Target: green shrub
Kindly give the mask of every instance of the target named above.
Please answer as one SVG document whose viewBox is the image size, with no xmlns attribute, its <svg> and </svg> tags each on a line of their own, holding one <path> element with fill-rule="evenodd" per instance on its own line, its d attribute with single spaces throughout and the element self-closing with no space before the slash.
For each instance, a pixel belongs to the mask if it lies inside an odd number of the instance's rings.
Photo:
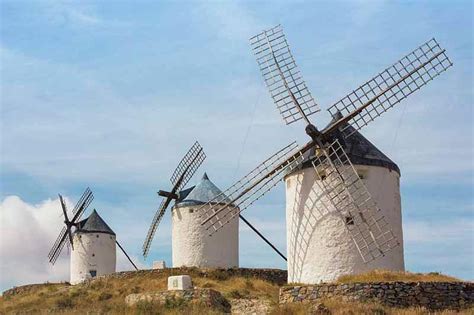
<svg viewBox="0 0 474 315">
<path fill-rule="evenodd" d="M 165 308 L 168 309 L 172 309 L 181 308 L 187 305 L 187 303 L 184 299 L 180 298 L 170 297 L 172 298 L 166 298 L 164 305 Z"/>
</svg>

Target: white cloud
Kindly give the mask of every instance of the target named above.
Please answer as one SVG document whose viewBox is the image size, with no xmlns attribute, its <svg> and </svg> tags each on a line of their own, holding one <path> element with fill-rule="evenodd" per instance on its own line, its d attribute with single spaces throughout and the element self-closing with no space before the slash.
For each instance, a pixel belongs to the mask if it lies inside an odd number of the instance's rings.
<svg viewBox="0 0 474 315">
<path fill-rule="evenodd" d="M 34 283 L 39 283 L 47 281 L 67 281 L 69 277 L 69 262 L 65 254 L 65 248 L 54 266 L 49 263 L 47 255 L 57 236 L 62 226 L 62 220 L 59 201 L 49 199 L 34 205 L 28 204 L 16 196 L 8 196 L 0 204 L 0 222 L 2 233 L 0 243 L 1 260 L 0 265 L 0 288 L 3 290 L 15 285 Z M 65 202 L 69 204 L 67 197 Z"/>
<path fill-rule="evenodd" d="M 63 225 L 63 221 L 59 199 L 49 199 L 37 204 L 29 204 L 17 196 L 7 196 L 0 204 L 0 227 L 2 231 L 0 241 L 0 291 L 19 285 L 47 282 L 69 281 L 69 251 L 65 246 L 55 265 L 51 265 L 48 261 L 47 255 Z M 121 271 L 134 269 L 117 246 L 117 270 Z M 136 256 L 131 256 L 134 262 L 140 269 L 145 267 Z M 73 206 L 66 196 L 66 203 L 69 209 Z"/>
</svg>

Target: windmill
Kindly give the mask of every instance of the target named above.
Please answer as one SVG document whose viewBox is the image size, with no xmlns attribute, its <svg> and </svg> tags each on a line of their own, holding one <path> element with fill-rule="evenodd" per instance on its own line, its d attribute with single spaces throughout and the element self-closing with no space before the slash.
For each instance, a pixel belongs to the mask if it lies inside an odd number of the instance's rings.
<svg viewBox="0 0 474 315">
<path fill-rule="evenodd" d="M 114 235 L 114 238 L 110 238 L 114 244 L 118 245 L 126 257 L 136 270 L 138 269 L 125 250 L 115 238 L 115 234 L 100 217 L 94 209 L 93 213 L 86 219 L 81 221 L 81 217 L 94 198 L 92 191 L 88 188 L 87 188 L 72 210 L 72 217 L 69 219 L 67 207 L 61 194 L 59 194 L 59 198 L 64 218 L 64 223 L 65 225 L 60 232 L 48 255 L 49 262 L 54 265 L 66 243 L 72 248 L 71 257 L 76 252 L 83 249 L 75 249 L 74 239 L 74 235 L 88 232 L 88 226 L 90 231 L 99 233 L 108 232 Z M 108 246 L 113 249 L 113 273 L 115 270 L 115 246 Z M 72 230 L 73 226 L 76 230 Z"/>
<path fill-rule="evenodd" d="M 201 223 L 208 231 L 212 235 L 273 188 L 285 175 L 299 167 L 307 154 L 311 154 L 312 168 L 316 174 L 316 183 L 324 194 L 318 202 L 339 212 L 343 225 L 351 237 L 363 262 L 368 263 L 383 256 L 399 244 L 397 239 L 362 181 L 359 177 L 338 138 L 333 135 L 337 131 L 341 131 L 343 139 L 347 139 L 363 127 L 439 75 L 452 65 L 445 52 L 434 38 L 423 44 L 327 109 L 334 119 L 327 127 L 321 130 L 311 123 L 308 117 L 320 110 L 300 74 L 282 29 L 279 25 L 250 38 L 250 42 L 271 97 L 287 125 L 304 119 L 306 134 L 312 139 L 300 148 L 294 141 L 274 154 L 229 188 L 223 192 L 238 209 L 229 211 L 225 204 L 216 204 L 214 199 L 204 206 L 210 207 L 212 211 L 203 212 Z"/>
<path fill-rule="evenodd" d="M 77 225 L 82 215 L 92 201 L 94 197 L 91 190 L 88 187 L 78 201 L 73 209 L 72 213 L 73 215 L 70 221 L 67 214 L 67 209 L 64 201 L 62 195 L 59 194 L 60 203 L 64 217 L 64 221 L 65 225 L 60 232 L 48 255 L 49 262 L 54 265 L 66 243 L 70 244 L 71 248 L 75 249 L 74 248 L 72 233 L 72 227 Z"/>
<path fill-rule="evenodd" d="M 183 190 L 186 185 L 206 158 L 206 156 L 200 144 L 196 141 L 182 159 L 176 168 L 170 180 L 173 186 L 170 191 L 159 190 L 158 194 L 164 198 L 154 216 L 143 245 L 143 257 L 147 257 L 154 235 L 159 224 L 172 200 L 175 200 L 175 207 L 179 206 L 180 202 L 185 201 L 186 196 L 193 191 L 194 187 Z M 219 245 L 208 241 L 206 235 L 201 235 L 200 236 L 199 229 L 196 229 L 196 242 L 201 242 L 200 246 L 202 251 L 202 261 L 208 262 L 214 260 L 210 257 L 211 255 L 206 248 L 216 247 L 210 252 L 219 252 Z M 286 257 L 243 216 L 239 215 L 239 218 L 281 257 L 286 261 Z M 190 246 L 188 241 L 181 241 L 181 237 L 177 237 L 173 239 L 173 252 L 182 251 L 182 247 L 186 248 Z M 179 220 L 174 220 L 173 229 L 173 234 L 181 234 Z M 238 224 L 237 229 L 228 231 L 229 238 L 238 238 Z M 227 250 L 231 252 L 238 252 L 238 240 L 234 251 L 231 246 Z M 205 174 L 204 178 L 206 183 L 211 183 Z M 222 252 L 215 254 L 222 257 Z M 225 199 L 222 194 L 220 199 Z M 199 259 L 192 260 L 196 263 Z M 189 229 L 190 225 L 185 227 Z M 197 235 L 203 238 L 199 239 Z M 232 265 L 228 267 L 236 267 Z M 221 200 L 216 202 L 223 202 Z M 184 242 L 188 244 L 181 244 Z"/>
<path fill-rule="evenodd" d="M 184 156 L 174 171 L 170 179 L 173 186 L 169 192 L 167 191 L 159 190 L 158 194 L 164 198 L 161 202 L 155 214 L 149 229 L 142 248 L 143 250 L 143 256 L 146 258 L 148 254 L 153 238 L 159 224 L 172 200 L 177 200 L 181 191 L 189 181 L 205 159 L 206 156 L 200 144 L 196 141 Z"/>
</svg>

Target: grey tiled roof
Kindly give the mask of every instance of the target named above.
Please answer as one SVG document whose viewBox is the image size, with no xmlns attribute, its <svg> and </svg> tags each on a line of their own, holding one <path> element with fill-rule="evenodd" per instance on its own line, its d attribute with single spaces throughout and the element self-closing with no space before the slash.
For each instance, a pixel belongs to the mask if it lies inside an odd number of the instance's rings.
<svg viewBox="0 0 474 315">
<path fill-rule="evenodd" d="M 95 209 L 94 209 L 90 216 L 87 218 L 79 222 L 78 223 L 76 232 L 87 233 L 105 233 L 113 235 L 115 235 L 115 233 L 105 222 L 99 215 Z"/>
<path fill-rule="evenodd" d="M 345 138 L 340 130 L 336 130 L 329 136 L 333 140 L 337 138 L 347 154 L 352 164 L 357 165 L 379 166 L 387 168 L 400 174 L 400 170 L 396 163 L 395 163 L 359 132 L 357 131 L 349 137 Z M 311 161 L 314 156 L 314 151 L 313 149 L 306 152 L 304 158 L 304 162 L 296 169 L 293 172 L 297 171 L 299 169 L 312 167 Z M 347 132 L 351 133 L 355 129 L 351 126 L 348 126 Z"/>
<path fill-rule="evenodd" d="M 206 173 L 204 173 L 203 177 L 197 185 L 193 187 L 191 191 L 184 190 L 180 192 L 180 197 L 175 205 L 179 207 L 184 206 L 192 206 L 205 204 L 216 197 L 220 195 L 218 202 L 227 203 L 231 201 L 226 195 L 222 194 L 222 191 L 213 183 L 209 179 Z M 183 199 L 183 194 L 184 192 L 186 195 Z"/>
</svg>

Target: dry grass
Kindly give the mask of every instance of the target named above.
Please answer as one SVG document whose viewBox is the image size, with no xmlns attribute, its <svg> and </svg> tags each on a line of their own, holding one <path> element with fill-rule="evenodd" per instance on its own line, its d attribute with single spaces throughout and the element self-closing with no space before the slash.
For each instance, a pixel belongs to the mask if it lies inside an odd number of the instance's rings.
<svg viewBox="0 0 474 315">
<path fill-rule="evenodd" d="M 196 304 L 168 305 L 156 305 L 149 303 L 144 303 L 133 308 L 126 307 L 125 298 L 128 294 L 163 290 L 167 289 L 167 278 L 173 271 L 169 273 L 140 273 L 123 279 L 113 278 L 100 278 L 88 283 L 72 286 L 65 284 L 46 284 L 32 288 L 22 293 L 9 297 L 0 297 L 0 314 L 21 313 L 40 313 L 49 312 L 75 314 L 92 313 L 131 314 L 204 314 L 212 314 L 212 310 Z M 211 288 L 220 292 L 226 297 L 230 297 L 240 294 L 240 298 L 263 298 L 271 300 L 273 305 L 277 303 L 279 289 L 277 285 L 258 279 L 239 277 L 229 277 L 218 271 L 211 273 L 207 278 L 200 277 L 194 269 L 189 269 L 186 273 L 192 277 L 194 286 Z"/>
<path fill-rule="evenodd" d="M 132 293 L 136 293 L 165 290 L 167 286 L 167 277 L 175 272 L 171 270 L 164 273 L 153 273 L 139 272 L 123 278 L 100 278 L 88 283 L 71 286 L 67 284 L 46 284 L 32 287 L 19 294 L 9 297 L 0 297 L 0 314 L 23 313 L 35 313 L 99 314 L 192 314 L 198 315 L 219 313 L 199 304 L 171 303 L 164 305 L 157 305 L 150 303 L 142 303 L 133 308 L 127 307 L 124 300 L 126 296 Z M 290 306 L 278 307 L 278 300 L 279 286 L 259 279 L 240 277 L 231 277 L 219 271 L 209 273 L 207 277 L 201 277 L 197 269 L 190 269 L 180 273 L 188 274 L 192 277 L 194 285 L 198 287 L 211 288 L 220 292 L 228 299 L 267 299 L 273 308 L 272 314 L 309 314 L 310 306 L 306 304 L 295 304 Z M 411 315 L 428 313 L 423 309 L 392 309 L 375 304 L 365 303 L 347 303 L 335 300 L 327 300 L 323 302 L 333 314 L 402 314 Z M 337 281 L 342 283 L 353 282 L 410 281 L 457 281 L 457 279 L 438 274 L 430 274 L 398 273 L 383 271 L 376 271 L 361 275 L 343 277 Z M 464 314 L 474 314 L 474 309 L 471 309 Z M 437 314 L 449 315 L 450 311 Z"/>
<path fill-rule="evenodd" d="M 459 279 L 445 275 L 435 272 L 427 273 L 425 274 L 421 273 L 401 272 L 382 270 L 375 270 L 369 272 L 356 275 L 348 275 L 340 277 L 336 281 L 337 283 L 372 282 L 448 282 L 461 281 Z"/>
<path fill-rule="evenodd" d="M 327 310 L 333 315 L 371 314 L 376 315 L 419 315 L 423 314 L 440 315 L 469 314 L 474 314 L 474 308 L 469 309 L 459 312 L 450 310 L 439 312 L 428 311 L 427 309 L 418 307 L 401 309 L 399 308 L 391 308 L 375 303 L 347 302 L 335 299 L 326 299 L 321 302 Z M 314 306 L 306 303 L 294 303 L 292 304 L 283 306 L 279 306 L 273 309 L 270 315 L 305 315 L 313 313 L 316 314 L 325 314 L 322 312 L 314 312 Z"/>
</svg>

